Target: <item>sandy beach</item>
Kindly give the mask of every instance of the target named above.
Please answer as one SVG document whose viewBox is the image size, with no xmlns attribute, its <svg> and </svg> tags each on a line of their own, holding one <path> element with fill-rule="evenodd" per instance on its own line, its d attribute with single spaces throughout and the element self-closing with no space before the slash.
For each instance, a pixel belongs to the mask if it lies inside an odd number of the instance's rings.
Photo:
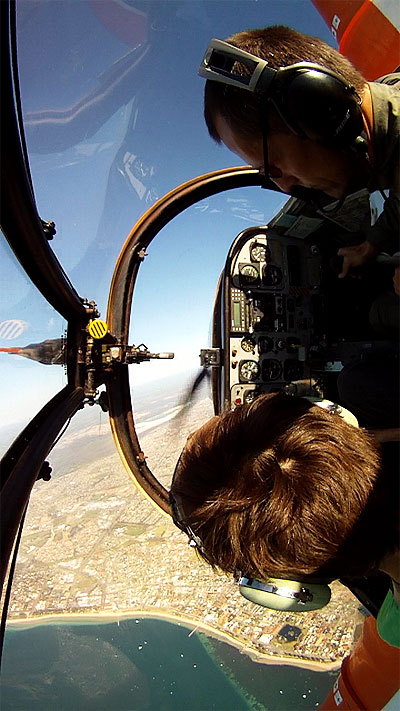
<svg viewBox="0 0 400 711">
<path fill-rule="evenodd" d="M 51 614 L 28 618 L 8 619 L 7 628 L 12 629 L 27 629 L 33 626 L 66 624 L 73 625 L 81 625 L 117 623 L 127 619 L 148 618 L 163 620 L 184 626 L 192 632 L 197 631 L 203 632 L 214 638 L 232 645 L 242 653 L 248 655 L 254 662 L 273 665 L 288 665 L 300 667 L 312 671 L 328 672 L 340 669 L 341 661 L 322 662 L 262 653 L 247 646 L 228 633 L 216 629 L 203 621 L 169 611 L 159 611 L 139 609 L 126 611 L 111 611 L 95 613 L 81 612 L 65 614 Z"/>
</svg>

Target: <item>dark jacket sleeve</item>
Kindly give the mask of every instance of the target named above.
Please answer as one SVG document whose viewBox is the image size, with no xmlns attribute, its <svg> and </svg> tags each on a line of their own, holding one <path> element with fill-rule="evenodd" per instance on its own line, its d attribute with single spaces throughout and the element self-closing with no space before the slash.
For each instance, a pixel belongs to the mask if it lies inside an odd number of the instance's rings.
<svg viewBox="0 0 400 711">
<path fill-rule="evenodd" d="M 366 239 L 376 248 L 378 252 L 384 252 L 392 255 L 400 250 L 400 199 L 398 189 L 395 188 L 390 190 L 389 196 L 385 202 L 383 211 L 374 225 L 367 230 Z"/>
</svg>

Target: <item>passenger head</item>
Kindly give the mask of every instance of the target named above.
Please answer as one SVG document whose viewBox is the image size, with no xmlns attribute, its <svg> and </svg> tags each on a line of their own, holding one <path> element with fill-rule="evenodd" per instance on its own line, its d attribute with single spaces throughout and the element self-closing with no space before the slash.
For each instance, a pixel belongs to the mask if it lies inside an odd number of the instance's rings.
<svg viewBox="0 0 400 711">
<path fill-rule="evenodd" d="M 311 62 L 333 71 L 343 78 L 345 82 L 355 87 L 357 93 L 361 94 L 366 82 L 361 73 L 353 66 L 349 60 L 319 38 L 306 35 L 288 27 L 282 26 L 272 26 L 262 29 L 256 29 L 244 31 L 227 38 L 227 42 L 241 49 L 265 60 L 272 69 L 276 69 L 300 62 Z M 222 118 L 235 133 L 245 138 L 261 137 L 262 129 L 259 96 L 243 89 L 208 80 L 205 87 L 204 106 L 204 115 L 210 135 L 218 144 L 222 140 L 218 127 L 218 117 Z M 290 131 L 276 113 L 272 109 L 268 118 L 268 132 L 286 132 Z M 250 72 L 244 64 L 237 63 L 233 68 L 234 72 L 245 75 Z"/>
<path fill-rule="evenodd" d="M 393 512 L 396 496 L 381 476 L 379 446 L 365 431 L 348 424 L 339 417 L 305 400 L 279 394 L 259 396 L 252 404 L 243 405 L 212 419 L 189 438 L 178 464 L 171 490 L 179 499 L 186 523 L 201 541 L 200 553 L 213 566 L 232 573 L 239 571 L 257 578 L 278 577 L 295 577 L 311 574 L 318 577 L 360 576 L 376 568 L 385 553 L 396 549 L 398 531 Z"/>
</svg>

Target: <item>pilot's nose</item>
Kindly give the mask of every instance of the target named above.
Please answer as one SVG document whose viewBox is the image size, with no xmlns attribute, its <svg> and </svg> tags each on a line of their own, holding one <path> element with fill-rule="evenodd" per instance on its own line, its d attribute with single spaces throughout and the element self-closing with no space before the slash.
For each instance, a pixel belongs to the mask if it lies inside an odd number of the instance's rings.
<svg viewBox="0 0 400 711">
<path fill-rule="evenodd" d="M 271 179 L 283 192 L 290 193 L 292 187 L 293 187 L 299 183 L 293 176 L 287 176 L 283 174 L 282 176 L 278 177 L 271 177 Z"/>
</svg>

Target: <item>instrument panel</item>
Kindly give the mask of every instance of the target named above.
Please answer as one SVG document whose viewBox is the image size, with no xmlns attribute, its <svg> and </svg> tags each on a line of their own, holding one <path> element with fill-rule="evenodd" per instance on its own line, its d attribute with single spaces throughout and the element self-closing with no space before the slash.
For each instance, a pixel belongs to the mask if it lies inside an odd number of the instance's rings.
<svg viewBox="0 0 400 711">
<path fill-rule="evenodd" d="M 315 337 L 314 320 L 314 309 L 320 294 L 322 266 L 319 251 L 315 246 L 305 245 L 302 240 L 275 235 L 272 230 L 266 228 L 251 228 L 240 234 L 233 244 L 225 270 L 225 286 L 225 385 L 229 389 L 231 406 L 251 401 L 262 392 L 274 392 L 283 389 L 288 383 L 309 377 L 306 357 Z"/>
</svg>

